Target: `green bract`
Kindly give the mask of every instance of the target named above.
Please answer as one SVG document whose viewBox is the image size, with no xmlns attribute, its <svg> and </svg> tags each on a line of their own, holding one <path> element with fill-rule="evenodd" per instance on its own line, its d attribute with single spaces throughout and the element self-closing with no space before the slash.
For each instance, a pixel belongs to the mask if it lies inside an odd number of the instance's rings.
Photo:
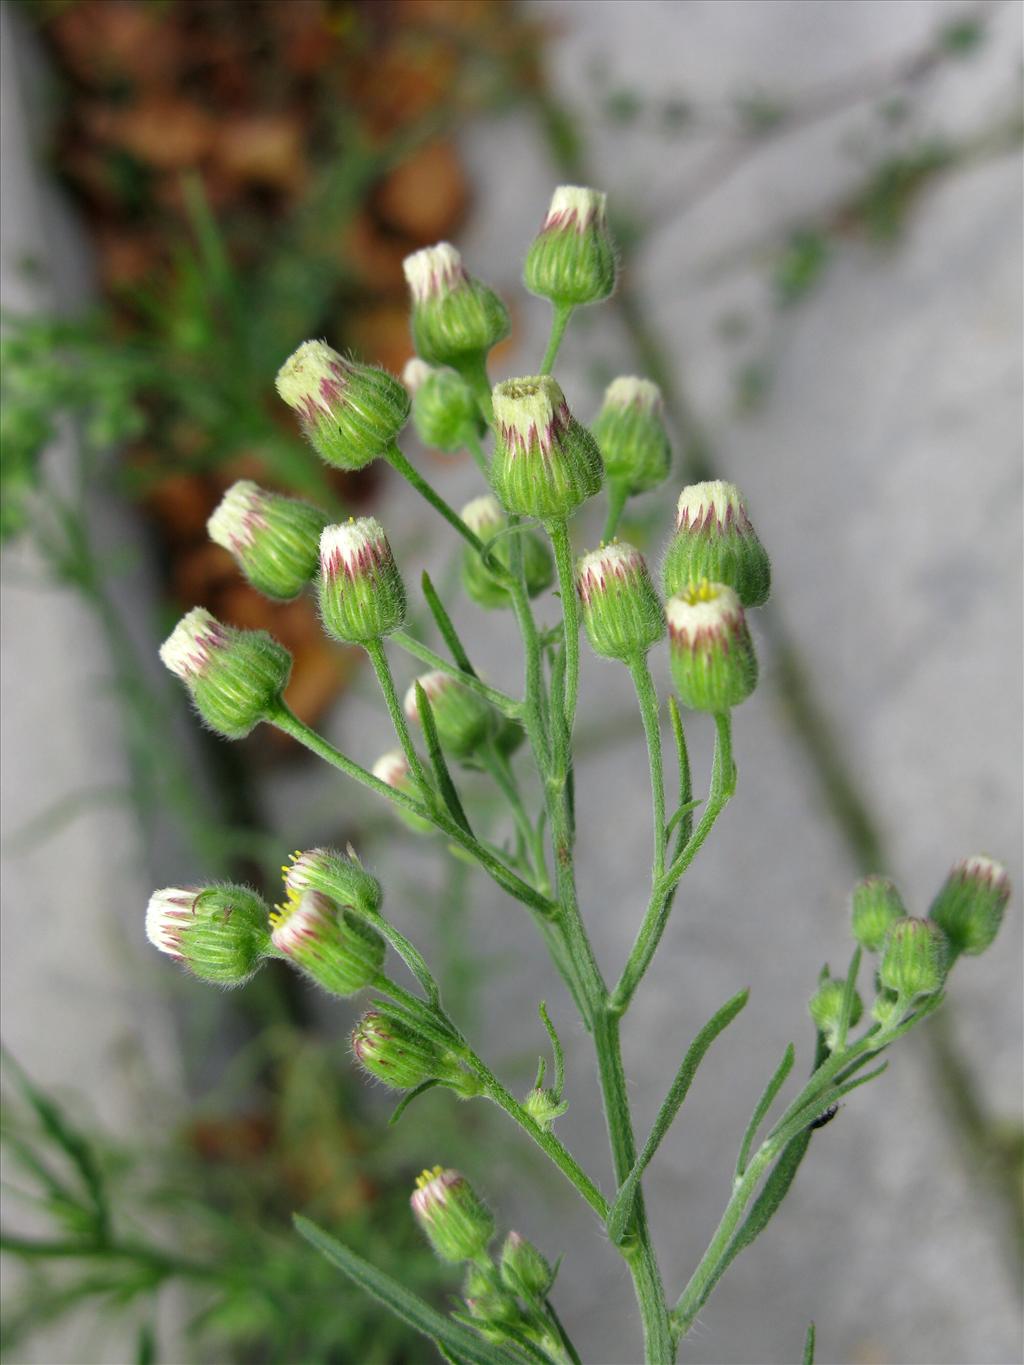
<svg viewBox="0 0 1024 1365">
<path fill-rule="evenodd" d="M 251 481 L 243 480 L 232 485 L 207 523 L 209 537 L 233 555 L 248 581 L 259 591 L 272 599 L 287 600 L 297 597 L 313 579 L 318 565 L 320 535 L 329 518 L 319 509 L 307 503 L 268 492 Z"/>
<path fill-rule="evenodd" d="M 459 252 L 450 244 L 443 242 L 417 252 L 405 259 L 404 268 L 412 299 L 411 328 L 414 345 L 419 356 L 431 365 L 447 365 L 459 370 L 478 368 L 489 351 L 510 331 L 510 319 L 506 308 L 496 293 L 466 272 Z"/>
<path fill-rule="evenodd" d="M 622 485 L 627 495 L 632 496 L 653 488 L 667 477 L 671 462 L 671 449 L 663 418 L 663 402 L 660 390 L 652 381 L 631 377 L 619 377 L 606 390 L 601 410 L 591 427 L 591 432 L 598 444 L 609 483 Z"/>
<path fill-rule="evenodd" d="M 947 972 L 948 956 L 948 945 L 942 932 L 936 924 L 930 921 L 908 917 L 894 922 L 887 935 L 879 971 L 881 984 L 902 1000 L 910 1001 L 919 996 L 933 994 L 941 989 Z"/>
<path fill-rule="evenodd" d="M 431 367 L 417 357 L 406 365 L 402 378 L 412 397 L 412 419 L 417 435 L 425 445 L 450 453 L 464 449 L 470 440 L 481 438 L 486 430 L 473 390 L 462 376 L 451 369 Z"/>
<path fill-rule="evenodd" d="M 757 662 L 742 606 L 736 593 L 728 586 L 706 582 L 668 599 L 665 608 L 669 636 L 672 677 L 681 701 L 691 709 L 721 714 L 738 705 L 748 697 L 756 685 L 758 674 Z"/>
<path fill-rule="evenodd" d="M 348 857 L 329 848 L 317 848 L 293 854 L 288 865 L 282 868 L 289 896 L 298 896 L 307 890 L 316 890 L 342 906 L 354 909 L 358 914 L 373 915 L 380 909 L 383 894 L 380 882 L 363 868 L 350 846 Z"/>
<path fill-rule="evenodd" d="M 524 283 L 530 292 L 563 307 L 596 303 L 608 297 L 615 288 L 617 269 L 615 245 L 606 222 L 606 195 L 595 190 L 572 186 L 562 186 L 555 190 L 544 224 L 528 250 L 523 273 Z"/>
<path fill-rule="evenodd" d="M 508 511 L 548 521 L 566 516 L 600 490 L 603 474 L 600 452 L 592 436 L 571 414 L 559 384 L 549 376 L 535 376 L 501 382 L 493 391 L 496 444 L 491 467 L 492 483 L 497 496 Z"/>
<path fill-rule="evenodd" d="M 416 689 L 417 683 L 428 699 L 440 741 L 445 750 L 456 758 L 467 758 L 497 731 L 498 715 L 482 698 L 447 673 L 435 671 L 419 677 L 406 693 L 404 704 L 407 717 L 415 723 L 421 722 Z"/>
<path fill-rule="evenodd" d="M 284 904 L 273 913 L 271 938 L 275 948 L 293 961 L 304 974 L 330 993 L 343 997 L 351 995 L 375 981 L 385 957 L 385 943 L 382 937 L 355 913 L 341 906 L 319 891 L 308 890 L 300 892 L 290 892 Z"/>
<path fill-rule="evenodd" d="M 259 895 L 247 887 L 231 884 L 206 887 L 168 888 L 155 892 L 149 902 L 146 913 L 146 935 L 154 946 L 180 961 L 197 977 L 226 986 L 241 985 L 255 973 L 271 945 L 268 908 Z"/>
<path fill-rule="evenodd" d="M 830 1052 L 835 1049 L 841 1024 L 846 983 L 840 980 L 828 979 L 821 984 L 809 1003 L 809 1011 L 818 1031 L 823 1034 Z M 858 994 L 854 992 L 851 1003 L 850 1015 L 846 1022 L 848 1029 L 856 1026 L 863 1014 L 863 1004 Z"/>
<path fill-rule="evenodd" d="M 888 930 L 895 921 L 906 916 L 906 911 L 898 890 L 892 881 L 883 877 L 873 876 L 864 879 L 857 884 L 852 895 L 851 916 L 854 938 L 869 952 L 878 952 L 884 944 Z"/>
<path fill-rule="evenodd" d="M 582 608 L 582 618 L 588 639 L 595 652 L 604 657 L 626 661 L 642 656 L 665 635 L 666 627 L 663 609 L 652 584 L 643 556 L 632 545 L 617 541 L 582 556 L 576 567 L 576 582 Z"/>
<path fill-rule="evenodd" d="M 400 628 L 405 618 L 406 602 L 404 586 L 383 528 L 373 517 L 365 517 L 325 528 L 320 541 L 320 572 L 318 591 L 321 617 L 327 633 L 341 642 L 360 644 L 379 639 Z"/>
<path fill-rule="evenodd" d="M 667 547 L 663 565 L 664 588 L 667 596 L 682 592 L 706 579 L 724 584 L 734 589 L 745 609 L 762 605 L 769 597 L 771 580 L 770 561 L 751 524 L 741 497 L 734 485 L 717 480 L 688 486 L 679 496 L 675 532 Z"/>
</svg>

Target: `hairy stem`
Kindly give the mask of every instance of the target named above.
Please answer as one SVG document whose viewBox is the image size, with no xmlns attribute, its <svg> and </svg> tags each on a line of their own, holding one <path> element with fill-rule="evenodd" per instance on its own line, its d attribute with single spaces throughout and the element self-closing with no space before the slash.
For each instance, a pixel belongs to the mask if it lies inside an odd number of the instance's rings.
<svg viewBox="0 0 1024 1365">
<path fill-rule="evenodd" d="M 609 542 L 615 537 L 620 519 L 628 497 L 628 485 L 623 481 L 610 481 L 608 485 L 608 507 L 606 520 L 602 538 L 603 542 Z"/>
<path fill-rule="evenodd" d="M 552 325 L 549 340 L 541 366 L 540 374 L 545 375 L 550 374 L 553 367 L 562 343 L 568 323 L 574 311 L 574 305 L 553 304 Z"/>
<path fill-rule="evenodd" d="M 406 717 L 397 694 L 382 640 L 376 639 L 365 643 L 365 648 L 379 683 L 391 720 L 412 774 L 425 804 L 431 807 L 434 803 L 433 787 L 414 745 Z"/>
<path fill-rule="evenodd" d="M 555 554 L 563 616 L 565 659 L 564 720 L 565 767 L 568 771 L 568 747 L 571 742 L 578 693 L 579 671 L 579 615 L 574 571 L 567 519 L 563 517 L 545 525 Z"/>
<path fill-rule="evenodd" d="M 435 669 L 455 678 L 510 719 L 521 719 L 525 704 L 484 682 L 475 674 L 471 674 L 437 653 L 404 630 L 393 632 L 390 638 L 401 648 L 411 655 Z"/>
</svg>

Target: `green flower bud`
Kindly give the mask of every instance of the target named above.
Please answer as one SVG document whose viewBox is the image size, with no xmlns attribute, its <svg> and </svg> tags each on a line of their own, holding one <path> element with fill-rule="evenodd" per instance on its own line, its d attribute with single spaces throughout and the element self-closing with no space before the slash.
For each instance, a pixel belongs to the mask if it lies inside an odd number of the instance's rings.
<svg viewBox="0 0 1024 1365">
<path fill-rule="evenodd" d="M 894 992 L 883 988 L 877 996 L 873 1004 L 871 1013 L 873 1018 L 885 1029 L 893 1028 L 900 1023 L 906 1011 L 906 1002 L 901 1000 Z"/>
<path fill-rule="evenodd" d="M 273 946 L 284 954 L 306 975 L 331 994 L 344 997 L 352 995 L 373 982 L 383 963 L 386 945 L 382 937 L 354 912 L 341 907 L 318 890 L 290 894 L 284 904 L 277 908 L 271 917 Z"/>
<path fill-rule="evenodd" d="M 667 600 L 665 607 L 670 646 L 670 661 L 673 680 L 681 701 L 690 709 L 720 713 L 738 705 L 750 695 L 756 685 L 758 674 L 757 662 L 742 606 L 737 595 L 730 587 L 706 581 Z"/>
<path fill-rule="evenodd" d="M 374 764 L 372 770 L 373 775 L 394 789 L 417 798 L 419 793 L 412 777 L 407 758 L 401 749 L 395 749 L 384 754 Z M 433 826 L 429 821 L 404 807 L 395 805 L 395 809 L 398 815 L 410 829 L 417 833 L 433 833 Z"/>
<path fill-rule="evenodd" d="M 499 1344 L 507 1339 L 507 1328 L 513 1325 L 522 1325 L 522 1312 L 513 1294 L 505 1291 L 494 1279 L 478 1266 L 470 1264 L 463 1285 L 464 1300 L 469 1313 L 481 1334 L 488 1340 Z"/>
<path fill-rule="evenodd" d="M 497 536 L 501 537 L 492 548 L 493 556 L 507 568 L 511 567 L 511 535 L 500 535 L 508 527 L 508 519 L 496 498 L 489 494 L 474 499 L 463 507 L 460 513 L 462 520 L 486 544 Z M 462 582 L 468 596 L 486 610 L 511 606 L 511 599 L 507 589 L 487 567 L 472 546 L 466 545 L 462 554 Z M 547 543 L 537 532 L 520 527 L 514 534 L 518 536 L 522 547 L 523 567 L 528 595 L 533 598 L 550 586 L 553 579 L 553 562 Z"/>
<path fill-rule="evenodd" d="M 716 479 L 683 488 L 678 501 L 675 533 L 667 548 L 663 566 L 663 579 L 666 596 L 678 593 L 706 578 L 733 587 L 745 609 L 763 605 L 769 597 L 771 579 L 769 559 L 754 530 L 739 492 L 734 485 Z"/>
<path fill-rule="evenodd" d="M 290 898 L 296 898 L 310 890 L 318 892 L 344 907 L 353 909 L 358 914 L 372 916 L 379 911 L 384 896 L 380 882 L 365 870 L 349 845 L 349 857 L 328 848 L 317 848 L 292 854 L 289 863 L 282 868 L 286 888 Z"/>
<path fill-rule="evenodd" d="M 349 471 L 359 470 L 386 452 L 407 422 L 410 409 L 410 397 L 400 382 L 385 370 L 345 359 L 321 340 L 304 342 L 281 368 L 275 381 L 279 395 L 298 415 L 303 432 L 321 459 L 330 465 Z"/>
<path fill-rule="evenodd" d="M 841 1021 L 845 986 L 842 980 L 826 979 L 809 1002 L 809 1011 L 817 1029 L 824 1037 L 830 1051 L 835 1049 L 838 1039 L 838 1032 Z M 848 1028 L 856 1027 L 863 1014 L 863 1004 L 859 994 L 855 991 L 852 1000 Z"/>
<path fill-rule="evenodd" d="M 198 713 L 209 727 L 226 738 L 243 738 L 276 708 L 290 676 L 291 655 L 265 632 L 241 630 L 223 625 L 205 609 L 197 607 L 187 614 L 160 648 L 161 661 L 186 684 Z"/>
<path fill-rule="evenodd" d="M 976 955 L 985 951 L 996 938 L 1010 894 L 1010 883 L 1004 866 L 987 857 L 976 854 L 955 865 L 931 906 L 929 916 L 942 930 L 948 939 L 952 954 Z"/>
<path fill-rule="evenodd" d="M 242 985 L 258 970 L 271 945 L 268 923 L 269 909 L 257 893 L 243 886 L 223 884 L 208 887 L 168 888 L 155 892 L 148 903 L 145 924 L 146 937 L 157 948 L 179 961 L 197 977 L 226 986 Z"/>
<path fill-rule="evenodd" d="M 420 676 L 417 681 L 429 700 L 439 738 L 444 749 L 455 758 L 467 758 L 488 739 L 495 727 L 496 713 L 484 700 L 456 679 L 440 670 Z M 415 682 L 407 691 L 404 701 L 404 708 L 409 720 L 420 724 Z"/>
<path fill-rule="evenodd" d="M 860 881 L 853 890 L 851 912 L 853 934 L 858 943 L 869 952 L 879 952 L 883 946 L 888 930 L 896 920 L 906 917 L 906 910 L 899 892 L 892 880 L 877 876 L 870 876 Z"/>
<path fill-rule="evenodd" d="M 481 437 L 486 430 L 474 393 L 466 381 L 453 370 L 432 368 L 417 357 L 407 363 L 402 375 L 403 382 L 412 396 L 412 416 L 415 429 L 420 439 L 425 445 L 450 453 L 463 449 L 473 437 Z"/>
<path fill-rule="evenodd" d="M 206 524 L 210 538 L 231 553 L 248 581 L 266 596 L 279 600 L 289 600 L 299 595 L 316 574 L 320 535 L 329 518 L 312 504 L 270 493 L 251 481 L 241 480 L 231 486 Z"/>
<path fill-rule="evenodd" d="M 559 384 L 549 375 L 503 381 L 492 391 L 497 437 L 491 469 L 492 484 L 502 504 L 512 512 L 536 517 L 543 521 L 564 517 L 600 490 L 603 472 L 599 450 L 591 434 L 572 417 Z"/>
<path fill-rule="evenodd" d="M 437 1080 L 466 1097 L 478 1093 L 478 1086 L 471 1076 L 460 1067 L 455 1059 L 430 1038 L 416 1031 L 406 1020 L 382 1007 L 363 1014 L 352 1035 L 351 1042 L 354 1056 L 366 1072 L 390 1087 L 399 1090 L 410 1090 L 428 1080 Z"/>
<path fill-rule="evenodd" d="M 907 917 L 897 921 L 891 927 L 886 938 L 879 973 L 880 983 L 907 1002 L 921 995 L 931 995 L 941 990 L 947 971 L 948 948 L 944 933 L 933 921 Z"/>
<path fill-rule="evenodd" d="M 617 270 L 616 247 L 606 222 L 606 195 L 592 189 L 562 185 L 554 191 L 546 219 L 528 251 L 524 266 L 524 283 L 530 292 L 563 307 L 583 305 L 598 302 L 610 296 L 615 288 Z"/>
<path fill-rule="evenodd" d="M 364 517 L 342 524 L 325 527 L 320 540 L 320 574 L 318 590 L 321 617 L 326 632 L 335 639 L 347 643 L 363 644 L 382 637 L 400 628 L 405 620 L 406 599 L 404 586 L 383 528 L 375 518 Z"/>
<path fill-rule="evenodd" d="M 660 389 L 652 381 L 631 377 L 619 377 L 606 388 L 602 409 L 590 429 L 599 447 L 609 483 L 623 485 L 628 495 L 632 496 L 653 488 L 667 477 L 671 462 L 671 449 L 663 418 L 663 401 Z"/>
<path fill-rule="evenodd" d="M 500 1266 L 501 1279 L 508 1289 L 528 1302 L 545 1299 L 551 1288 L 555 1277 L 551 1268 L 543 1254 L 517 1232 L 513 1231 L 508 1234 L 502 1248 Z"/>
<path fill-rule="evenodd" d="M 414 1215 L 436 1253 L 444 1260 L 453 1263 L 473 1260 L 484 1253 L 495 1232 L 493 1216 L 459 1172 L 437 1166 L 431 1170 L 424 1170 L 417 1180 L 411 1203 Z"/>
<path fill-rule="evenodd" d="M 412 298 L 411 331 L 417 354 L 430 365 L 448 365 L 460 371 L 481 366 L 488 352 L 510 332 L 510 320 L 506 307 L 494 291 L 468 274 L 458 251 L 446 241 L 405 257 L 404 270 Z"/>
<path fill-rule="evenodd" d="M 543 1130 L 549 1130 L 557 1118 L 561 1117 L 568 1109 L 568 1102 L 561 1099 L 554 1090 L 542 1087 L 535 1087 L 526 1096 L 523 1102 L 523 1107 Z"/>
<path fill-rule="evenodd" d="M 577 590 L 582 606 L 582 618 L 588 639 L 595 653 L 603 657 L 628 661 L 644 655 L 666 634 L 665 617 L 642 554 L 629 543 L 615 541 L 585 555 L 577 562 L 576 573 Z"/>
</svg>

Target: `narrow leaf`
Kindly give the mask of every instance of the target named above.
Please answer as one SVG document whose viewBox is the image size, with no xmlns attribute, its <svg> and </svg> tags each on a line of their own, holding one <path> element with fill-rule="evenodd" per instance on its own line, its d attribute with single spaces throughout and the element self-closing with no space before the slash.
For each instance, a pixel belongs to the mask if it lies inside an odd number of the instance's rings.
<svg viewBox="0 0 1024 1365">
<path fill-rule="evenodd" d="M 386 1307 L 409 1326 L 441 1346 L 455 1359 L 468 1365 L 512 1365 L 520 1356 L 487 1342 L 470 1329 L 443 1315 L 391 1277 L 375 1267 L 306 1218 L 296 1214 L 292 1218 L 297 1231 L 331 1263 L 368 1294 Z"/>
<path fill-rule="evenodd" d="M 844 987 L 840 1018 L 837 1029 L 836 1048 L 838 1050 L 845 1046 L 852 1018 L 854 997 L 856 993 L 856 984 L 862 956 L 862 950 L 859 944 L 853 952 Z"/>
<path fill-rule="evenodd" d="M 781 1062 L 766 1086 L 755 1107 L 741 1143 L 735 1171 L 736 1179 L 740 1178 L 746 1169 L 751 1149 L 757 1133 L 773 1102 L 793 1067 L 795 1059 L 795 1047 L 791 1042 L 787 1047 Z"/>
<path fill-rule="evenodd" d="M 656 1118 L 649 1137 L 631 1170 L 624 1181 L 614 1203 L 608 1219 L 608 1232 L 613 1243 L 621 1244 L 625 1239 L 633 1211 L 640 1179 L 673 1121 L 686 1096 L 700 1063 L 714 1040 L 742 1010 L 750 994 L 744 989 L 722 1006 L 696 1036 L 688 1050 L 671 1088 Z"/>
<path fill-rule="evenodd" d="M 401 1099 L 389 1118 L 388 1122 L 389 1126 L 395 1125 L 403 1115 L 410 1104 L 419 1096 L 440 1084 L 437 1079 L 431 1078 L 421 1083 Z"/>
<path fill-rule="evenodd" d="M 475 676 L 476 672 L 471 663 L 452 622 L 435 589 L 428 573 L 424 569 L 421 580 L 423 593 L 438 629 L 448 647 L 454 661 L 462 671 Z"/>
<path fill-rule="evenodd" d="M 667 823 L 665 831 L 665 842 L 667 843 L 675 827 L 685 816 L 689 815 L 704 802 L 701 798 L 697 798 L 689 801 L 677 808 Z"/>
<path fill-rule="evenodd" d="M 557 1032 L 550 1018 L 545 1002 L 541 1001 L 539 1005 L 539 1014 L 551 1041 L 555 1068 L 554 1091 L 560 1098 L 564 1087 L 564 1052 Z"/>
<path fill-rule="evenodd" d="M 417 711 L 427 744 L 428 752 L 438 789 L 452 817 L 466 833 L 472 835 L 472 831 L 453 782 L 440 744 L 430 702 L 418 680 L 415 684 Z"/>
<path fill-rule="evenodd" d="M 692 782 L 688 751 L 684 730 L 678 706 L 674 696 L 670 694 L 668 708 L 676 749 L 679 780 L 679 809 L 683 812 L 680 821 L 678 844 L 680 850 L 691 838 L 693 824 L 692 815 L 693 807 Z"/>
<path fill-rule="evenodd" d="M 816 1332 L 815 1323 L 812 1321 L 808 1326 L 805 1341 L 803 1356 L 803 1365 L 814 1365 L 816 1338 Z"/>
</svg>

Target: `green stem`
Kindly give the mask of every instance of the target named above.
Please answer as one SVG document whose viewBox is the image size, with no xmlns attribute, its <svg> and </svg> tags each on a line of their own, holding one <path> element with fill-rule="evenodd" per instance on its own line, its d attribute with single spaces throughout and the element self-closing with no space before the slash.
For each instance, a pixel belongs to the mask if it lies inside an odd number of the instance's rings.
<svg viewBox="0 0 1024 1365">
<path fill-rule="evenodd" d="M 383 454 L 388 463 L 411 484 L 430 505 L 479 553 L 487 560 L 485 548 L 482 542 L 450 506 L 419 473 L 400 450 L 394 441 Z"/>
<path fill-rule="evenodd" d="M 649 761 L 653 811 L 653 830 L 652 887 L 659 883 L 664 873 L 665 849 L 665 826 L 666 822 L 662 750 L 659 720 L 659 704 L 646 656 L 638 656 L 628 664 L 635 689 L 645 734 Z"/>
<path fill-rule="evenodd" d="M 703 844 L 732 793 L 734 783 L 730 717 L 727 712 L 716 716 L 716 744 L 710 793 L 707 805 L 701 820 L 679 856 L 654 884 L 649 904 L 623 973 L 611 996 L 610 1009 L 619 1016 L 625 1012 L 656 951 L 671 912 L 673 889 Z"/>
<path fill-rule="evenodd" d="M 537 885 L 544 895 L 550 896 L 552 890 L 546 863 L 543 839 L 531 821 L 523 803 L 520 791 L 507 756 L 492 741 L 479 753 L 480 760 L 494 779 L 506 800 L 530 857 Z"/>
<path fill-rule="evenodd" d="M 610 481 L 608 485 L 608 508 L 606 521 L 602 537 L 603 542 L 610 542 L 615 537 L 620 519 L 628 497 L 628 485 L 622 481 Z"/>
<path fill-rule="evenodd" d="M 405 631 L 394 631 L 390 638 L 409 654 L 432 667 L 457 679 L 470 690 L 494 706 L 506 717 L 516 720 L 521 719 L 524 711 L 524 704 L 482 681 L 476 674 L 469 673 L 423 644 Z"/>
<path fill-rule="evenodd" d="M 482 354 L 465 359 L 454 366 L 470 386 L 475 394 L 479 408 L 488 426 L 493 424 L 493 408 L 491 382 L 488 375 L 486 357 Z"/>
<path fill-rule="evenodd" d="M 553 305 L 552 325 L 548 345 L 541 365 L 540 374 L 545 375 L 550 374 L 558 354 L 569 321 L 574 311 L 574 305 L 557 304 Z"/>
<path fill-rule="evenodd" d="M 425 804 L 431 807 L 434 803 L 434 794 L 432 785 L 414 745 L 405 714 L 398 697 L 382 640 L 376 639 L 365 643 L 364 647 L 369 657 L 383 694 L 392 723 L 411 771 Z"/>
<path fill-rule="evenodd" d="M 546 524 L 546 529 L 552 544 L 556 562 L 563 615 L 565 662 L 563 767 L 568 772 L 568 747 L 571 741 L 578 692 L 579 672 L 579 616 L 575 577 L 567 518 L 560 518 Z"/>
</svg>

